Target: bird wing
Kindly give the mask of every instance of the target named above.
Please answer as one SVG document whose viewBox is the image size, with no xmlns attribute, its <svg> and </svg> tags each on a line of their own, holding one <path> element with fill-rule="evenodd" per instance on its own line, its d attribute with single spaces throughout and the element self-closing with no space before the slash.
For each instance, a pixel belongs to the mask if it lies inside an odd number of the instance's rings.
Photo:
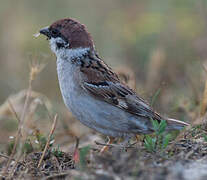
<svg viewBox="0 0 207 180">
<path fill-rule="evenodd" d="M 82 86 L 83 88 L 96 98 L 111 104 L 126 111 L 130 113 L 138 116 L 147 117 L 147 119 L 155 119 L 159 121 L 161 120 L 161 116 L 154 111 L 153 111 L 151 107 L 142 99 L 131 89 L 126 85 L 121 82 L 120 81 L 118 77 L 103 61 L 96 56 L 97 57 L 91 56 L 93 57 L 89 57 L 88 61 L 85 61 L 80 70 L 83 74 L 84 80 Z"/>
<path fill-rule="evenodd" d="M 105 81 L 106 82 L 100 82 L 99 84 L 90 82 L 91 83 L 85 82 L 84 85 L 83 85 L 85 89 L 93 95 L 101 100 L 102 100 L 122 109 L 132 114 L 139 116 L 155 119 L 160 121 L 161 117 L 151 109 L 149 105 L 148 105 L 132 91 L 127 87 L 120 83 L 109 82 Z"/>
</svg>

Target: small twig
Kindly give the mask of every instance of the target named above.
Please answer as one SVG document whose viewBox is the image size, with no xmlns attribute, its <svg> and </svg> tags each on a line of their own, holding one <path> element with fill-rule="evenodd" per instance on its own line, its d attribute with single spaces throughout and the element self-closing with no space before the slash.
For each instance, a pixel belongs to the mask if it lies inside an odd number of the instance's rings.
<svg viewBox="0 0 207 180">
<path fill-rule="evenodd" d="M 19 124 L 17 133 L 15 137 L 15 141 L 14 146 L 12 150 L 12 152 L 9 159 L 8 160 L 8 161 L 3 173 L 4 174 L 6 173 L 8 169 L 12 159 L 14 159 L 14 157 L 17 145 L 19 142 L 19 140 L 22 134 L 23 124 L 24 126 L 24 121 L 25 117 L 28 104 L 30 95 L 31 93 L 32 86 L 31 85 L 31 80 L 29 83 L 29 87 L 27 91 L 26 98 L 23 109 L 23 114 L 22 112 L 21 117 L 19 121 L 20 122 Z"/>
<path fill-rule="evenodd" d="M 28 106 L 29 100 L 30 94 L 31 96 L 32 85 L 32 81 L 29 82 L 29 87 L 27 91 L 25 103 L 23 109 L 20 120 L 21 120 L 20 123 L 21 126 L 20 127 L 22 130 L 24 123 L 25 117 Z"/>
<path fill-rule="evenodd" d="M 9 159 L 8 160 L 8 161 L 3 173 L 4 174 L 6 173 L 8 169 L 12 159 L 13 159 L 16 149 L 18 143 L 21 135 L 21 131 L 23 127 L 25 116 L 29 100 L 29 99 L 31 92 L 31 81 L 29 84 L 29 87 L 27 91 L 26 98 L 23 109 L 23 112 L 20 119 L 20 123 L 19 124 L 17 133 L 15 137 L 15 141 L 14 146 L 12 150 L 12 152 Z"/>
<path fill-rule="evenodd" d="M 26 114 L 29 104 L 29 100 L 32 90 L 32 84 L 37 74 L 41 71 L 43 67 L 42 67 L 40 71 L 40 66 L 33 66 L 32 68 L 31 66 L 30 74 L 29 85 L 26 93 L 26 97 L 23 108 L 20 118 L 20 120 L 18 117 L 16 113 L 15 113 L 18 120 L 19 122 L 17 133 L 15 137 L 15 142 L 13 147 L 12 152 L 7 162 L 5 169 L 3 171 L 3 175 L 7 173 L 9 166 L 11 162 L 14 157 L 16 150 L 18 142 L 20 145 L 20 150 L 17 155 L 17 159 L 20 159 L 21 155 L 21 149 L 23 145 L 24 141 L 22 141 L 21 143 L 20 138 L 22 134 L 22 130 L 24 129 L 24 123 Z M 10 105 L 12 108 L 11 104 L 10 102 Z M 13 110 L 15 112 L 14 110 L 14 107 Z"/>
<path fill-rule="evenodd" d="M 53 134 L 56 127 L 57 121 L 57 113 L 54 118 L 54 120 L 52 126 L 52 127 L 49 134 L 48 139 L 43 152 L 39 162 L 38 165 L 37 169 L 38 168 L 39 168 L 42 162 L 46 152 L 50 143 L 50 141 L 52 134 Z"/>
<path fill-rule="evenodd" d="M 119 145 L 115 144 L 111 144 L 101 143 L 96 141 L 94 142 L 98 145 L 104 146 L 115 147 L 119 147 L 130 148 L 134 148 L 133 145 L 134 145 L 138 142 L 135 142 L 127 146 Z"/>
<path fill-rule="evenodd" d="M 1 153 L 0 152 L 0 156 L 5 158 L 8 159 L 9 159 L 9 156 L 5 155 Z M 15 159 L 11 159 L 14 160 L 15 162 Z"/>
<path fill-rule="evenodd" d="M 96 145 L 107 146 L 111 147 L 115 147 L 120 146 L 115 144 L 110 144 L 102 143 L 95 141 Z"/>
<path fill-rule="evenodd" d="M 11 157 L 4 154 L 0 153 L 0 156 L 5 158 L 8 159 Z M 15 159 L 13 157 L 12 161 L 18 162 L 19 164 L 24 164 L 21 162 L 19 162 Z"/>
<path fill-rule="evenodd" d="M 8 101 L 8 103 L 10 107 L 12 112 L 15 116 L 19 123 L 20 123 L 20 120 L 18 115 L 14 108 L 14 107 L 11 102 L 9 98 Z"/>
<path fill-rule="evenodd" d="M 68 172 L 70 171 L 66 172 L 55 174 L 45 177 L 45 180 L 56 179 L 65 179 L 69 174 L 70 176 L 70 172 Z"/>
</svg>

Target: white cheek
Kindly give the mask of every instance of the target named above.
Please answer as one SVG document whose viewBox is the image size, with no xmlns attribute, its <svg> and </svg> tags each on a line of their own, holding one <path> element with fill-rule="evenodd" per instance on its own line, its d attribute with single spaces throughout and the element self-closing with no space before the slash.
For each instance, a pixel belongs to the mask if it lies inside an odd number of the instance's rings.
<svg viewBox="0 0 207 180">
<path fill-rule="evenodd" d="M 50 45 L 51 49 L 55 54 L 57 50 L 56 43 L 56 42 L 54 38 L 51 38 L 50 41 Z"/>
<path fill-rule="evenodd" d="M 85 54 L 87 54 L 89 52 L 90 48 L 81 48 L 71 49 L 67 47 L 69 47 L 69 43 L 65 44 L 65 41 L 61 38 L 57 37 L 59 38 L 52 38 L 49 40 L 50 46 L 52 51 L 56 54 L 57 58 L 65 59 L 69 59 L 80 58 Z M 64 43 L 65 45 L 65 47 L 63 48 L 57 48 L 57 43 Z"/>
<path fill-rule="evenodd" d="M 59 38 L 51 38 L 50 41 L 50 46 L 52 51 L 57 55 L 59 53 L 60 49 L 58 48 L 57 47 L 57 43 L 61 43 L 65 44 L 65 42 L 62 38 L 58 37 Z M 65 46 L 69 46 L 69 42 L 68 44 Z"/>
</svg>

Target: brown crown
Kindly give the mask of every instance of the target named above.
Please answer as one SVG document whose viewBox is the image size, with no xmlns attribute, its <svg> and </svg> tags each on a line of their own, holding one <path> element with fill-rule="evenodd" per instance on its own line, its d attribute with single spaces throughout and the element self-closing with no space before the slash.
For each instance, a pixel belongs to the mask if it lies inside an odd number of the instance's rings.
<svg viewBox="0 0 207 180">
<path fill-rule="evenodd" d="M 86 47 L 90 47 L 91 49 L 95 48 L 93 46 L 93 42 L 92 38 L 90 34 L 87 30 L 85 26 L 86 25 L 81 24 L 77 21 L 73 19 L 69 18 L 65 18 L 67 19 L 62 19 L 55 22 L 50 26 L 50 30 L 54 30 L 59 33 L 59 35 L 69 42 L 69 48 L 78 48 L 82 47 L 84 48 Z"/>
</svg>

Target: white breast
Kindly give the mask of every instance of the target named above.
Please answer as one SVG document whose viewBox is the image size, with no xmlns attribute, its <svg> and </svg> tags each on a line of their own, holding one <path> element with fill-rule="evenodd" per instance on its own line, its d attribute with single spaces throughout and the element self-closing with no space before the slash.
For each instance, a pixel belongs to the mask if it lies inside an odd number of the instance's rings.
<svg viewBox="0 0 207 180">
<path fill-rule="evenodd" d="M 59 54 L 55 54 L 57 55 L 57 70 L 60 88 L 64 101 L 66 105 L 75 117 L 80 121 L 87 126 L 96 130 L 104 134 L 115 137 L 118 136 L 125 136 L 125 135 L 129 128 L 128 123 L 129 118 L 135 118 L 131 115 L 122 110 L 103 101 L 98 100 L 92 96 L 85 90 L 81 86 L 81 74 L 79 64 L 72 62 L 70 58 L 66 58 L 68 57 L 66 53 Z M 121 133 L 120 129 L 123 131 Z"/>
<path fill-rule="evenodd" d="M 64 102 L 71 111 L 72 111 L 72 107 L 74 102 L 74 98 L 77 94 L 77 81 L 76 83 L 74 77 L 76 70 L 77 72 L 77 67 L 69 62 L 69 61 L 58 58 L 57 61 L 57 69 L 59 84 L 60 88 L 63 98 Z"/>
</svg>

